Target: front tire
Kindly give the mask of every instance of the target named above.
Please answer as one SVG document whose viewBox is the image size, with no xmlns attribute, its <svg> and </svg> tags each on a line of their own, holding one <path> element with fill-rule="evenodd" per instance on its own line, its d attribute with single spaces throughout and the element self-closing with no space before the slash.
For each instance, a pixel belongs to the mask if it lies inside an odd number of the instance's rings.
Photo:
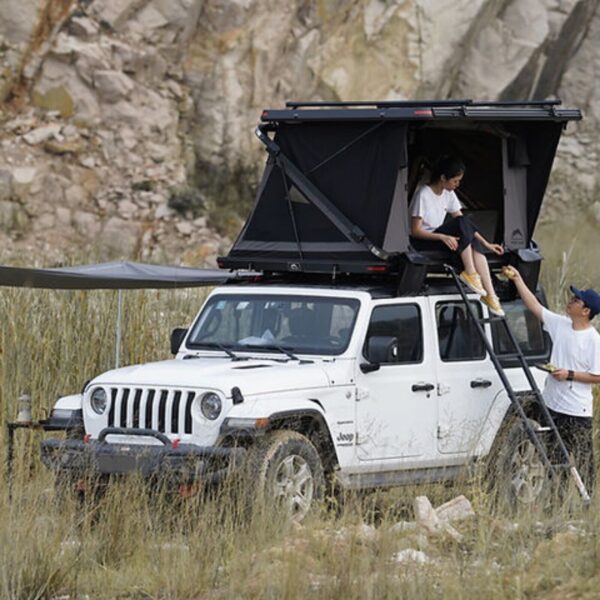
<svg viewBox="0 0 600 600">
<path fill-rule="evenodd" d="M 252 500 L 260 505 L 267 505 L 283 512 L 286 517 L 295 522 L 302 521 L 317 501 L 321 499 L 324 487 L 324 473 L 321 459 L 315 447 L 308 438 L 298 432 L 287 430 L 280 430 L 266 434 L 264 438 L 251 448 L 248 461 L 249 471 L 249 485 L 253 488 Z"/>
</svg>

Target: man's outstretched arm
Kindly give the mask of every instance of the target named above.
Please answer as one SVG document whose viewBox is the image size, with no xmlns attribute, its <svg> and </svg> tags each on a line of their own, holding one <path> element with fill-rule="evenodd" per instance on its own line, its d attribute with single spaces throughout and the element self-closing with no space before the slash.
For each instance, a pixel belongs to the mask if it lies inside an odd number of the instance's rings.
<svg viewBox="0 0 600 600">
<path fill-rule="evenodd" d="M 542 315 L 543 307 L 532 291 L 527 286 L 523 280 L 518 270 L 511 266 L 504 267 L 504 272 L 514 283 L 519 294 L 525 305 L 534 315 L 537 319 L 541 321 L 543 320 Z"/>
</svg>

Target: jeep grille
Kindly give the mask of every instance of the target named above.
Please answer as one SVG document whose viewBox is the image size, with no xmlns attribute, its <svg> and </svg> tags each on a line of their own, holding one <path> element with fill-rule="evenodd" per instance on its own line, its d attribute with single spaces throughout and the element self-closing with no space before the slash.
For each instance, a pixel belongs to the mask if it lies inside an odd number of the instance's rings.
<svg viewBox="0 0 600 600">
<path fill-rule="evenodd" d="M 110 387 L 110 394 L 111 400 L 108 417 L 108 427 L 146 428 L 169 434 L 192 434 L 192 404 L 196 395 L 196 391 L 181 389 L 160 389 L 144 388 Z"/>
</svg>

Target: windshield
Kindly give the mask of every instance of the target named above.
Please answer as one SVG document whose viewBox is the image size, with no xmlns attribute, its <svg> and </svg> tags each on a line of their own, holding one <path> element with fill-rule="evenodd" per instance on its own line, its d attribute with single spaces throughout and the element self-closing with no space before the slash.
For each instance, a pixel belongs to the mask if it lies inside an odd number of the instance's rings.
<svg viewBox="0 0 600 600">
<path fill-rule="evenodd" d="M 233 351 L 261 351 L 261 346 L 271 353 L 277 345 L 293 353 L 339 355 L 347 348 L 359 306 L 358 299 L 320 297 L 314 296 L 262 295 L 216 295 L 210 298 L 193 327 L 186 345 L 190 348 L 201 349 L 219 344 Z"/>
</svg>

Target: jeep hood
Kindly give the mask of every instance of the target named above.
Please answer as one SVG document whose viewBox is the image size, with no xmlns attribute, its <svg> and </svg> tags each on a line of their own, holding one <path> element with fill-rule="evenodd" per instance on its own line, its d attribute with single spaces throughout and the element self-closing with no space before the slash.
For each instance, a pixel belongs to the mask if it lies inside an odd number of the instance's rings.
<svg viewBox="0 0 600 600">
<path fill-rule="evenodd" d="M 312 363 L 296 361 L 279 362 L 273 360 L 255 359 L 235 361 L 228 358 L 196 358 L 187 360 L 170 360 L 126 367 L 109 371 L 96 378 L 90 383 L 108 385 L 164 387 L 183 387 L 220 390 L 229 397 L 232 387 L 238 386 L 245 396 L 261 393 L 269 393 L 293 389 L 297 390 L 327 387 L 330 383 L 325 371 L 318 362 Z"/>
</svg>

